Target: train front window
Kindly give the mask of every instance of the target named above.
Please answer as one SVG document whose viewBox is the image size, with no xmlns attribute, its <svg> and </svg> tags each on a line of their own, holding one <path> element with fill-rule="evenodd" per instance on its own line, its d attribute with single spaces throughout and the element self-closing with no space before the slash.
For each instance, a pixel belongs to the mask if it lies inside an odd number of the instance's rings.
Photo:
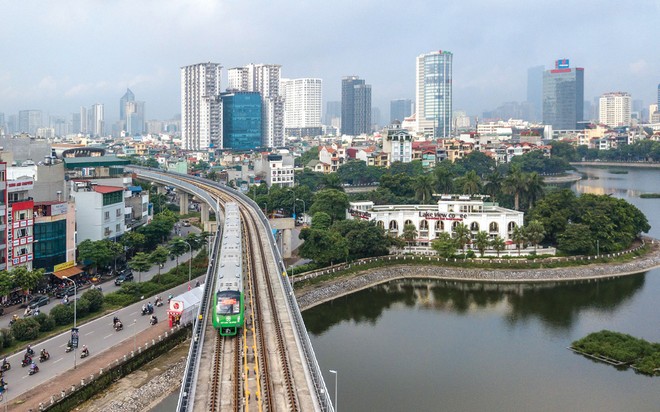
<svg viewBox="0 0 660 412">
<path fill-rule="evenodd" d="M 240 313 L 240 293 L 235 291 L 227 291 L 223 292 L 219 292 L 217 295 L 217 304 L 216 311 L 218 315 L 234 315 Z"/>
</svg>

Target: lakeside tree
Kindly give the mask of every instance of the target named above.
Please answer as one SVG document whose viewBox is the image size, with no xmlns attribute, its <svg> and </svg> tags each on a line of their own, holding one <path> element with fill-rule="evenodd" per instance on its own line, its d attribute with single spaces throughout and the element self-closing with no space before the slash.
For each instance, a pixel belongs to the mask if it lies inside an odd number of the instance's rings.
<svg viewBox="0 0 660 412">
<path fill-rule="evenodd" d="M 416 177 L 413 183 L 413 185 L 415 192 L 415 199 L 423 204 L 427 204 L 432 200 L 432 196 L 434 184 L 434 180 L 433 175 L 429 174 L 423 174 Z"/>
<path fill-rule="evenodd" d="M 521 246 L 525 243 L 526 239 L 525 232 L 523 228 L 516 225 L 513 229 L 511 236 L 511 240 L 515 243 L 518 252 L 519 257 L 521 254 Z"/>
<path fill-rule="evenodd" d="M 524 191 L 526 187 L 526 180 L 519 166 L 515 165 L 510 168 L 509 172 L 504 179 L 502 187 L 502 192 L 514 195 L 514 210 L 519 210 L 520 200 L 521 195 Z"/>
<path fill-rule="evenodd" d="M 405 224 L 403 230 L 401 237 L 405 240 L 409 247 L 415 241 L 418 235 L 418 233 L 414 224 Z"/>
<path fill-rule="evenodd" d="M 321 265 L 327 265 L 342 261 L 348 258 L 349 250 L 347 240 L 338 233 L 330 230 L 323 230 L 308 228 L 303 228 L 299 236 L 304 242 L 300 247 L 300 253 L 301 257 L 311 259 Z"/>
<path fill-rule="evenodd" d="M 498 259 L 500 256 L 501 251 L 505 250 L 506 246 L 505 240 L 500 237 L 501 236 L 496 236 L 495 238 L 491 240 L 490 245 L 496 252 L 497 254 Z"/>
<path fill-rule="evenodd" d="M 471 237 L 471 232 L 468 226 L 462 223 L 457 223 L 453 229 L 453 236 L 455 239 L 459 248 L 465 255 L 465 249 L 466 245 L 470 243 Z"/>
<path fill-rule="evenodd" d="M 535 254 L 539 243 L 543 240 L 545 234 L 543 226 L 540 221 L 535 220 L 531 220 L 524 228 L 524 232 L 526 239 L 530 241 L 534 246 L 534 250 Z"/>
<path fill-rule="evenodd" d="M 435 187 L 437 192 L 443 194 L 452 193 L 454 186 L 454 179 L 456 176 L 450 166 L 444 162 L 439 163 L 434 170 L 435 182 Z"/>
<path fill-rule="evenodd" d="M 558 240 L 557 247 L 561 250 L 569 254 L 590 254 L 596 249 L 592 238 L 585 236 L 585 233 L 589 233 L 589 229 L 587 225 L 576 223 L 570 223 L 563 232 L 558 235 Z"/>
<path fill-rule="evenodd" d="M 483 257 L 486 249 L 487 249 L 490 244 L 490 240 L 488 232 L 482 230 L 482 231 L 477 232 L 476 236 L 475 234 L 474 244 L 477 248 L 479 250 L 480 256 L 481 257 Z"/>
<path fill-rule="evenodd" d="M 386 255 L 388 254 L 388 247 L 390 243 L 383 228 L 379 227 L 375 222 L 356 220 L 343 220 L 334 223 L 332 230 L 337 232 L 342 238 L 346 239 L 349 251 L 349 258 L 353 260 L 361 258 Z"/>
<path fill-rule="evenodd" d="M 450 258 L 456 253 L 457 245 L 455 239 L 447 232 L 442 231 L 438 237 L 431 242 L 431 248 L 435 251 L 442 257 L 446 258 Z"/>
<path fill-rule="evenodd" d="M 311 226 L 314 229 L 318 229 L 325 230 L 329 229 L 332 224 L 332 219 L 328 213 L 322 212 L 316 212 L 313 216 Z"/>
<path fill-rule="evenodd" d="M 482 185 L 481 179 L 477 173 L 473 170 L 471 170 L 466 174 L 457 180 L 457 184 L 461 189 L 463 193 L 470 194 L 477 194 L 481 191 Z"/>
</svg>

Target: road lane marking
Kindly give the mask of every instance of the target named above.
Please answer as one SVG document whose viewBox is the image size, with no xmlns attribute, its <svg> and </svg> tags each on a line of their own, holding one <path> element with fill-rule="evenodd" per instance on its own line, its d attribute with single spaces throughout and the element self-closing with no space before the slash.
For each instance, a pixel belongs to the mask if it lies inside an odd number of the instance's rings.
<svg viewBox="0 0 660 412">
<path fill-rule="evenodd" d="M 61 358 L 60 358 L 54 361 L 53 363 L 56 363 L 64 359 L 63 357 Z"/>
<path fill-rule="evenodd" d="M 139 312 L 136 311 L 131 313 L 130 312 L 129 316 L 132 316 L 137 314 Z"/>
<path fill-rule="evenodd" d="M 91 331 L 87 333 L 84 335 L 87 336 L 94 333 L 96 331 Z"/>
<path fill-rule="evenodd" d="M 114 335 L 112 334 L 110 334 L 108 335 L 103 338 L 104 340 L 109 338 L 110 337 Z"/>
</svg>

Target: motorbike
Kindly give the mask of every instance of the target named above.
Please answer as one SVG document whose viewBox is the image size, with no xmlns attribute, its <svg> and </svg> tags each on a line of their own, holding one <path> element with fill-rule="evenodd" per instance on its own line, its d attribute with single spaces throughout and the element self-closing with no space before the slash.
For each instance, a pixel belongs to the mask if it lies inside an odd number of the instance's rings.
<svg viewBox="0 0 660 412">
<path fill-rule="evenodd" d="M 11 367 L 10 362 L 6 361 L 8 362 L 3 363 L 1 367 L 1 371 L 7 371 L 11 369 Z"/>
<path fill-rule="evenodd" d="M 121 322 L 117 322 L 114 327 L 116 331 L 120 331 L 123 330 L 123 324 Z"/>
<path fill-rule="evenodd" d="M 44 362 L 50 359 L 50 354 L 48 353 L 44 354 L 46 355 L 42 354 L 40 355 L 39 360 L 40 362 Z"/>
<path fill-rule="evenodd" d="M 88 350 L 86 351 L 81 351 L 80 359 L 85 358 L 89 356 L 89 352 Z"/>
<path fill-rule="evenodd" d="M 30 368 L 29 373 L 29 375 L 31 375 L 35 374 L 39 372 L 39 367 L 35 365 L 35 367 L 34 368 Z"/>
<path fill-rule="evenodd" d="M 163 306 L 163 302 L 162 299 L 157 299 L 155 302 L 155 306 L 158 307 Z"/>
<path fill-rule="evenodd" d="M 69 342 L 66 347 L 65 349 L 65 353 L 68 353 L 74 350 L 74 348 L 71 344 L 70 342 Z"/>
<path fill-rule="evenodd" d="M 141 315 L 145 316 L 143 315 L 153 314 L 154 311 L 153 307 L 151 307 L 147 306 L 146 308 L 142 309 Z"/>
<path fill-rule="evenodd" d="M 31 364 L 32 362 L 32 358 L 29 357 L 25 357 L 21 362 L 21 366 L 24 367 L 25 367 Z"/>
<path fill-rule="evenodd" d="M 158 319 L 155 317 L 154 317 L 150 319 L 150 325 L 154 325 L 158 323 Z"/>
</svg>

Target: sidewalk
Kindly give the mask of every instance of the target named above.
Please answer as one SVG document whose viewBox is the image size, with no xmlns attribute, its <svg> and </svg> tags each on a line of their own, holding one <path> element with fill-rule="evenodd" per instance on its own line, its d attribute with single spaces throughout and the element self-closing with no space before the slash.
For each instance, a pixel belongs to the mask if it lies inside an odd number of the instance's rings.
<svg viewBox="0 0 660 412">
<path fill-rule="evenodd" d="M 97 375 L 102 367 L 105 374 L 110 366 L 125 355 L 130 357 L 133 346 L 133 336 L 127 334 L 127 338 L 121 343 L 110 348 L 97 355 L 92 354 L 88 361 L 83 363 L 76 369 L 68 369 L 47 383 L 33 389 L 10 401 L 8 410 L 25 411 L 31 410 L 39 412 L 39 404 L 50 405 L 52 395 L 57 401 L 63 392 L 70 394 L 73 386 L 77 388 L 81 385 L 81 379 L 89 382 L 91 375 Z M 165 332 L 170 332 L 167 322 L 159 322 L 158 324 L 135 336 L 137 347 L 144 347 L 147 343 L 150 347 L 153 341 L 158 342 L 159 336 L 164 337 Z M 8 382 L 8 391 L 11 391 L 12 382 Z"/>
</svg>

